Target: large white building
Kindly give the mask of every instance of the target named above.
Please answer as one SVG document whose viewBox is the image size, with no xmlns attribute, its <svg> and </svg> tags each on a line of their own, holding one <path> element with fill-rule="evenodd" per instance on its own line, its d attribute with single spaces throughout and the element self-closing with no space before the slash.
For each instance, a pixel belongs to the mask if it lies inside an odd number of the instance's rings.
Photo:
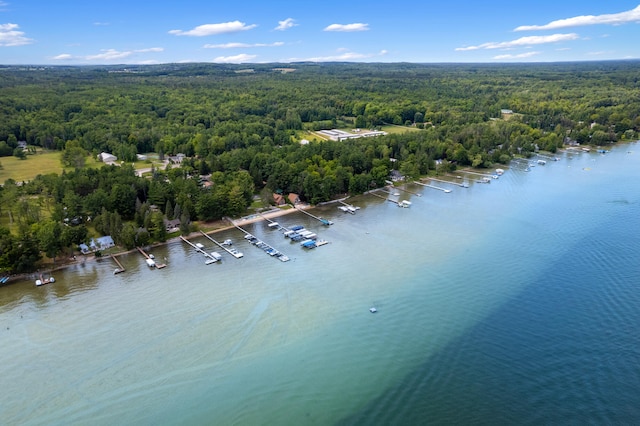
<svg viewBox="0 0 640 426">
<path fill-rule="evenodd" d="M 362 131 L 358 129 L 353 130 L 353 133 L 347 132 L 342 130 L 334 129 L 329 130 L 322 130 L 318 131 L 318 133 L 328 137 L 332 140 L 339 141 L 364 137 L 370 137 L 386 135 L 387 133 L 383 131 L 378 131 L 372 130 L 366 131 Z"/>
</svg>

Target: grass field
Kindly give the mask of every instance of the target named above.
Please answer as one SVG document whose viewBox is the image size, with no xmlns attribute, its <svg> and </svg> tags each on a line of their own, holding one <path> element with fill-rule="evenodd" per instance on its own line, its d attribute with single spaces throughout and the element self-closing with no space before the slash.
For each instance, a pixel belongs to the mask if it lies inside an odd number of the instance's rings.
<svg viewBox="0 0 640 426">
<path fill-rule="evenodd" d="M 34 155 L 27 155 L 26 160 L 21 160 L 13 156 L 7 157 L 0 157 L 0 163 L 2 167 L 0 170 L 0 185 L 10 178 L 18 182 L 27 181 L 31 180 L 40 174 L 47 174 L 51 173 L 62 174 L 63 168 L 60 159 L 61 152 L 55 151 L 50 151 L 44 152 L 40 151 Z M 99 167 L 102 163 L 88 157 L 86 163 L 86 167 Z"/>
</svg>

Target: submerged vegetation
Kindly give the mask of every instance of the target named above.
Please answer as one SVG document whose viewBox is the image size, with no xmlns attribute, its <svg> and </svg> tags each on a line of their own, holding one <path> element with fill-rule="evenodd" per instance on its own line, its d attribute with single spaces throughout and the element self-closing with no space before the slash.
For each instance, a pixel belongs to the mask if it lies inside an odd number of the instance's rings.
<svg viewBox="0 0 640 426">
<path fill-rule="evenodd" d="M 33 179 L 20 180 L 8 170 L 0 170 L 4 184 L 0 192 L 0 271 L 30 271 L 43 254 L 54 259 L 66 248 L 76 246 L 94 234 L 111 235 L 117 243 L 128 248 L 167 239 L 166 221 L 178 221 L 182 232 L 188 232 L 190 222 L 244 214 L 256 194 L 292 193 L 311 203 L 327 201 L 341 194 L 360 193 L 384 184 L 393 168 L 408 178 L 433 173 L 438 159 L 440 170 L 452 170 L 459 166 L 488 167 L 541 150 L 554 152 L 566 143 L 600 145 L 635 139 L 640 128 L 640 62 L 615 62 L 507 65 L 333 64 L 289 64 L 285 73 L 277 64 L 241 65 L 188 64 L 121 67 L 0 67 L 0 157 L 19 158 L 20 170 L 32 169 Z M 385 136 L 338 141 L 326 140 L 313 132 L 333 128 L 394 129 Z M 140 155 L 151 153 L 158 159 L 144 176 L 138 176 L 131 165 Z M 60 153 L 54 170 L 42 169 L 34 159 L 43 151 Z M 95 168 L 95 158 L 104 151 L 117 157 L 116 164 Z"/>
</svg>

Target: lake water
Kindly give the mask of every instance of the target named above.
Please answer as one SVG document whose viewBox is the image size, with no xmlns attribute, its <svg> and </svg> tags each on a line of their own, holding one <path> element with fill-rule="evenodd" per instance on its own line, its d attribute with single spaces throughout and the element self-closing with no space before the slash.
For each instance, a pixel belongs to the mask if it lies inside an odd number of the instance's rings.
<svg viewBox="0 0 640 426">
<path fill-rule="evenodd" d="M 284 226 L 301 224 L 332 243 L 307 252 L 261 222 L 246 229 L 292 258 L 284 264 L 245 241 L 236 229 L 213 235 L 220 241 L 230 237 L 245 256 L 240 260 L 223 253 L 223 262 L 205 266 L 204 258 L 180 240 L 151 251 L 169 267 L 150 270 L 139 253 L 120 257 L 127 271 L 113 276 L 115 265 L 109 258 L 56 272 L 54 284 L 36 288 L 32 281 L 0 287 L 0 423 L 10 425 L 217 424 L 221 425 L 440 424 L 639 424 L 640 412 L 640 144 L 618 146 L 608 153 L 566 153 L 527 172 L 517 163 L 490 184 L 477 183 L 478 176 L 468 175 L 469 189 L 438 183 L 452 193 L 411 185 L 422 197 L 404 193 L 399 198 L 412 200 L 408 210 L 371 195 L 352 199 L 361 209 L 354 215 L 343 213 L 332 204 L 312 211 L 335 222 L 330 228 L 299 212 L 277 219 Z M 212 250 L 220 251 L 204 238 L 196 238 Z"/>
</svg>

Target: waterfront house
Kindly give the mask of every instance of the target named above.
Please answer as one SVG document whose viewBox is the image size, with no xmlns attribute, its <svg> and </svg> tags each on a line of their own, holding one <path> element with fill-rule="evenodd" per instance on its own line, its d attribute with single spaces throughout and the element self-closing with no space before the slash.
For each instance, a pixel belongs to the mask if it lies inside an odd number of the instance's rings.
<svg viewBox="0 0 640 426">
<path fill-rule="evenodd" d="M 291 192 L 288 196 L 288 201 L 295 205 L 301 201 L 298 194 L 292 193 Z"/>
<path fill-rule="evenodd" d="M 273 198 L 276 205 L 277 206 L 281 206 L 285 204 L 286 203 L 285 198 L 282 194 L 274 193 L 273 194 Z"/>
</svg>

